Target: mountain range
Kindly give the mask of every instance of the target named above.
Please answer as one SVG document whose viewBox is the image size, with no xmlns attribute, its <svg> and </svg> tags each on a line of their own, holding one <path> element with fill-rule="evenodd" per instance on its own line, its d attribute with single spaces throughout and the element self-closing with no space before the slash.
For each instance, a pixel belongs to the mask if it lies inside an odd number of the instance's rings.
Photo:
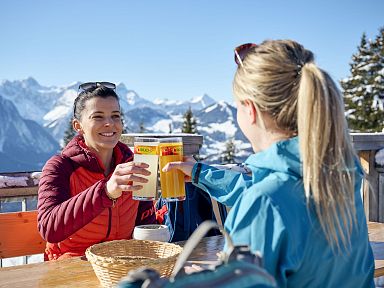
<svg viewBox="0 0 384 288">
<path fill-rule="evenodd" d="M 25 79 L 12 81 L 4 80 L 0 83 L 0 119 L 2 124 L 0 128 L 0 172 L 40 171 L 46 160 L 54 154 L 59 152 L 63 143 L 63 137 L 72 116 L 73 102 L 77 95 L 79 82 L 72 83 L 68 85 L 47 87 L 39 84 L 33 77 Z M 119 83 L 116 90 L 119 97 L 127 133 L 136 133 L 143 129 L 149 133 L 180 133 L 183 121 L 183 115 L 190 107 L 196 120 L 198 133 L 205 138 L 199 154 L 209 163 L 219 163 L 228 139 L 233 139 L 236 147 L 236 161 L 241 162 L 251 153 L 250 145 L 240 130 L 236 122 L 236 108 L 223 100 L 218 102 L 205 94 L 185 101 L 178 100 L 156 99 L 152 101 L 139 96 L 134 90 L 128 89 L 123 83 Z"/>
</svg>

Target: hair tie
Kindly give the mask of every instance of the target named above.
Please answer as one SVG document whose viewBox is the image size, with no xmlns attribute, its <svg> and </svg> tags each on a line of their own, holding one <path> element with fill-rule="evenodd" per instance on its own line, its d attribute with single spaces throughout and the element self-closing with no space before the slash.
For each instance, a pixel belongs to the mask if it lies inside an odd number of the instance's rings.
<svg viewBox="0 0 384 288">
<path fill-rule="evenodd" d="M 297 64 L 296 75 L 296 77 L 300 76 L 302 73 L 302 69 L 304 65 L 304 63 L 299 63 L 301 64 Z"/>
<path fill-rule="evenodd" d="M 293 83 L 293 86 L 296 86 L 298 82 L 298 78 L 302 75 L 302 69 L 304 65 L 304 63 L 301 63 L 297 64 L 296 70 L 294 71 L 296 71 L 296 75 L 295 75 Z"/>
</svg>

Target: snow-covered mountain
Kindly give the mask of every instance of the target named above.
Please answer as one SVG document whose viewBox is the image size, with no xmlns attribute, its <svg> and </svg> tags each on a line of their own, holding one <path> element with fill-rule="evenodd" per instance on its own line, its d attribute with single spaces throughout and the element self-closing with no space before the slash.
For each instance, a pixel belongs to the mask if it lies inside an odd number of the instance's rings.
<svg viewBox="0 0 384 288">
<path fill-rule="evenodd" d="M 43 122 L 43 118 L 46 113 L 51 110 L 58 95 L 62 92 L 60 88 L 54 87 L 42 87 L 34 78 L 29 78 L 21 81 L 10 81 L 6 80 L 1 82 L 0 89 L 0 95 L 13 102 L 20 114 L 26 119 L 33 120 L 41 124 Z"/>
<path fill-rule="evenodd" d="M 19 113 L 16 107 L 11 101 L 4 98 L 0 95 L 0 172 L 7 172 L 32 171 L 40 171 L 48 158 L 59 151 L 60 147 L 57 141 L 42 127 L 35 121 L 22 118 Z"/>
<path fill-rule="evenodd" d="M 225 102 L 217 102 L 206 94 L 187 100 L 179 101 L 157 99 L 153 101 L 140 97 L 135 91 L 126 87 L 123 83 L 118 83 L 117 92 L 120 98 L 120 104 L 123 112 L 127 132 L 137 133 L 144 128 L 145 132 L 157 133 L 181 132 L 184 114 L 190 107 L 196 119 L 198 133 L 204 136 L 204 143 L 200 153 L 209 162 L 215 162 L 220 161 L 220 157 L 225 148 L 225 144 L 227 140 L 234 138 L 237 150 L 237 161 L 242 161 L 250 152 L 250 146 L 241 132 L 236 122 L 236 108 Z M 19 123 L 33 123 L 44 127 L 46 133 L 51 135 L 57 142 L 62 144 L 63 137 L 72 116 L 73 102 L 77 95 L 79 82 L 69 84 L 58 87 L 45 87 L 41 85 L 34 79 L 30 78 L 23 80 L 10 81 L 5 80 L 0 83 L 0 94 L 4 97 L 3 101 L 10 100 L 18 110 L 18 116 L 24 118 Z M 24 141 L 30 144 L 23 149 L 31 148 L 30 143 L 35 143 L 38 137 L 34 136 L 34 142 L 25 137 Z M 21 130 L 22 124 L 16 124 L 15 130 Z M 52 153 L 52 149 L 47 146 L 46 154 Z M 9 138 L 8 133 L 5 137 Z M 27 122 L 31 120 L 36 122 Z"/>
<path fill-rule="evenodd" d="M 236 150 L 236 160 L 239 162 L 243 161 L 251 152 L 251 146 L 238 126 L 236 119 L 236 108 L 224 101 L 219 101 L 197 112 L 196 115 L 198 130 L 199 134 L 204 135 L 204 145 L 201 153 L 204 158 L 206 158 L 206 162 L 215 163 L 220 162 L 221 152 L 224 151 L 227 140 L 233 138 L 235 143 Z"/>
<path fill-rule="evenodd" d="M 188 101 L 177 100 L 159 99 L 155 99 L 152 103 L 159 107 L 160 107 L 164 110 L 169 112 L 171 114 L 182 114 L 190 108 L 194 111 L 198 111 L 207 107 L 215 103 L 215 100 L 205 94 L 202 96 L 195 97 Z"/>
</svg>

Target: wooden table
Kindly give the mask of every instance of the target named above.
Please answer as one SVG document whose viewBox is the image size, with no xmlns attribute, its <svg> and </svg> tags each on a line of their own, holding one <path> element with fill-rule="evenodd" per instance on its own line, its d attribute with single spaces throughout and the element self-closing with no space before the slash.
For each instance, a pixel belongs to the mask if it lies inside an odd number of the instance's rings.
<svg viewBox="0 0 384 288">
<path fill-rule="evenodd" d="M 102 287 L 99 282 L 90 263 L 83 257 L 73 257 L 75 258 L 57 261 L 50 261 L 41 263 L 24 265 L 2 268 L 0 268 L 0 288 L 37 287 L 42 287 L 46 288 L 53 287 L 74 287 L 78 288 L 87 287 Z M 189 258 L 188 265 L 196 264 L 197 265 L 206 265 L 215 264 L 217 260 L 217 253 L 221 251 L 224 245 L 224 238 L 220 236 L 205 237 Z M 176 244 L 184 245 L 183 241 Z"/>
<path fill-rule="evenodd" d="M 76 257 L 71 259 L 16 266 L 4 268 L 0 268 L 0 287 L 9 287 L 13 288 L 24 287 L 74 287 L 78 288 L 87 287 L 101 287 L 90 263 L 83 257 Z M 221 251 L 224 244 L 224 240 L 222 235 L 204 238 L 189 259 L 188 264 L 206 265 L 213 264 L 217 261 L 217 253 Z M 369 235 L 375 258 L 375 277 L 384 276 L 384 223 L 368 222 Z M 177 244 L 184 245 L 184 241 Z"/>
<path fill-rule="evenodd" d="M 369 238 L 374 255 L 375 259 L 375 277 L 384 276 L 384 223 L 373 222 L 369 222 L 368 225 Z"/>
</svg>

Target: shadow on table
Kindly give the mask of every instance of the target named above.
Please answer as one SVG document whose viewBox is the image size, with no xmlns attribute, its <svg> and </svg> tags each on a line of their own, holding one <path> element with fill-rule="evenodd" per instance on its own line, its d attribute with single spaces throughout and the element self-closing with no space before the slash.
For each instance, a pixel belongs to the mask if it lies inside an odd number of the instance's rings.
<svg viewBox="0 0 384 288">
<path fill-rule="evenodd" d="M 370 241 L 371 246 L 374 254 L 375 256 L 375 260 L 384 260 L 384 253 L 383 248 L 384 242 L 374 241 Z"/>
</svg>

